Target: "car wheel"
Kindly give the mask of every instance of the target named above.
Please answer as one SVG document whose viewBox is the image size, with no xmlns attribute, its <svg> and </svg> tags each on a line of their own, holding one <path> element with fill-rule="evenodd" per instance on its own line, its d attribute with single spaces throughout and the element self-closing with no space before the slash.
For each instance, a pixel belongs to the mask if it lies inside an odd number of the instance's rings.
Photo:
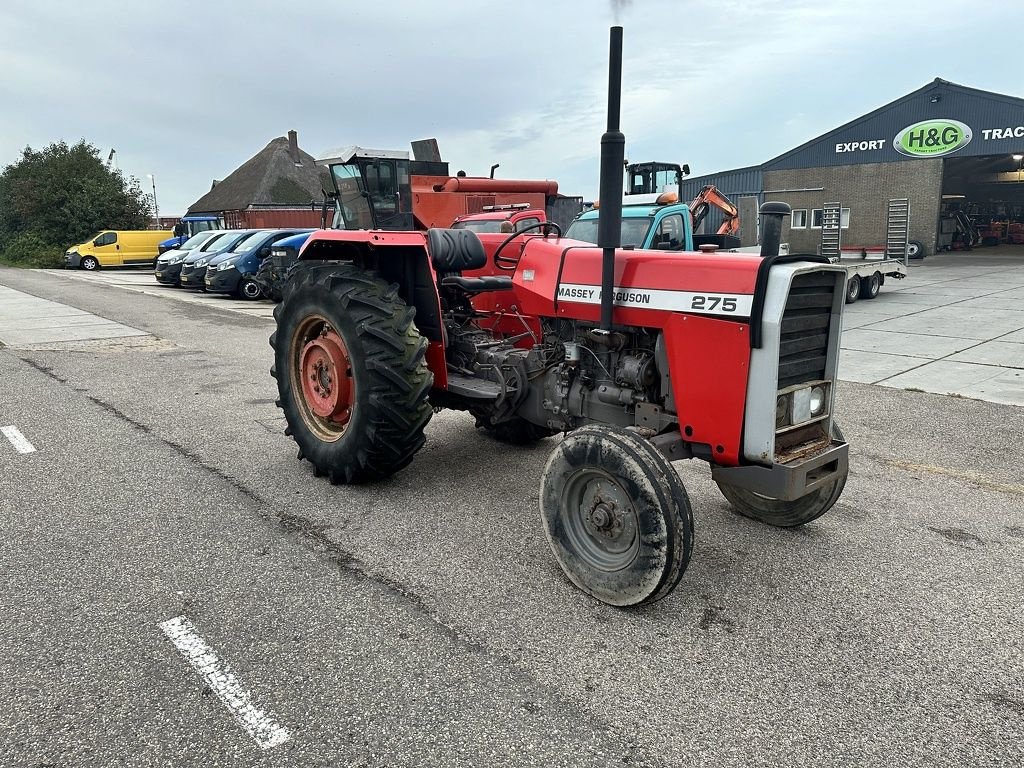
<svg viewBox="0 0 1024 768">
<path fill-rule="evenodd" d="M 262 291 L 261 287 L 256 281 L 251 278 L 246 277 L 241 280 L 237 290 L 239 297 L 250 301 L 260 299 L 262 295 Z"/>
<path fill-rule="evenodd" d="M 87 271 L 94 271 L 98 270 L 99 266 L 98 260 L 91 256 L 82 257 L 80 264 L 81 268 Z"/>
</svg>

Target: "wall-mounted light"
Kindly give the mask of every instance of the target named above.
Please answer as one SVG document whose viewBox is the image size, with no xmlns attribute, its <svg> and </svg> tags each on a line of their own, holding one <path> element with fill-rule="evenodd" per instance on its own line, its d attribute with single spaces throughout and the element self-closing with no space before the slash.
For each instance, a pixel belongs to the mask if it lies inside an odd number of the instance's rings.
<svg viewBox="0 0 1024 768">
<path fill-rule="evenodd" d="M 1011 156 L 1013 160 L 1019 162 L 1023 160 L 1024 160 L 1024 155 L 1020 154 L 1015 154 Z"/>
<path fill-rule="evenodd" d="M 930 103 L 937 103 L 941 101 L 942 97 L 941 93 L 933 93 L 930 98 Z"/>
</svg>

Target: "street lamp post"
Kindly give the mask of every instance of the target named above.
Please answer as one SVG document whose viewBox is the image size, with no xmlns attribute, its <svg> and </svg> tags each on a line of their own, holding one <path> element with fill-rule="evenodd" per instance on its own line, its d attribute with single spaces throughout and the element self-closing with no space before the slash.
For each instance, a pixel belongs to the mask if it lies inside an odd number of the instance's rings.
<svg viewBox="0 0 1024 768">
<path fill-rule="evenodd" d="M 151 180 L 152 188 L 153 205 L 154 209 L 155 228 L 160 229 L 159 209 L 157 201 L 157 198 L 155 182 L 155 174 L 147 174 L 147 177 Z"/>
</svg>

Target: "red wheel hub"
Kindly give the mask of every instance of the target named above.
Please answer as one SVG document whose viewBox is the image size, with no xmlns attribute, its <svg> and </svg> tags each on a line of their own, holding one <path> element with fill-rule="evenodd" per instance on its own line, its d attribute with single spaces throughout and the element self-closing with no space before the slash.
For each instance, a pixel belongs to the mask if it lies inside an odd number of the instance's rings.
<svg viewBox="0 0 1024 768">
<path fill-rule="evenodd" d="M 351 417 L 353 402 L 353 382 L 351 364 L 345 343 L 334 330 L 327 330 L 319 336 L 307 342 L 301 352 L 300 368 L 303 396 L 310 410 L 317 416 L 341 425 L 347 424 Z"/>
</svg>

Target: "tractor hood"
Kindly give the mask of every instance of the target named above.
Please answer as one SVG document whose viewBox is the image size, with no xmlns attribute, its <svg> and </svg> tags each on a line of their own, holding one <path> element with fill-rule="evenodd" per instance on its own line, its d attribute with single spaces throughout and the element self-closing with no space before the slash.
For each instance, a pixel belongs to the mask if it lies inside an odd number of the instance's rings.
<svg viewBox="0 0 1024 768">
<path fill-rule="evenodd" d="M 618 308 L 651 312 L 680 312 L 706 315 L 743 322 L 750 316 L 758 270 L 762 260 L 760 256 L 732 253 L 675 252 L 620 249 L 616 253 L 614 305 Z M 550 240 L 531 238 L 524 249 L 514 280 L 524 299 L 523 309 L 526 313 L 550 316 L 562 316 L 591 321 L 600 319 L 602 250 L 590 244 L 566 239 Z M 634 315 L 634 320 L 644 326 L 652 321 Z"/>
</svg>

